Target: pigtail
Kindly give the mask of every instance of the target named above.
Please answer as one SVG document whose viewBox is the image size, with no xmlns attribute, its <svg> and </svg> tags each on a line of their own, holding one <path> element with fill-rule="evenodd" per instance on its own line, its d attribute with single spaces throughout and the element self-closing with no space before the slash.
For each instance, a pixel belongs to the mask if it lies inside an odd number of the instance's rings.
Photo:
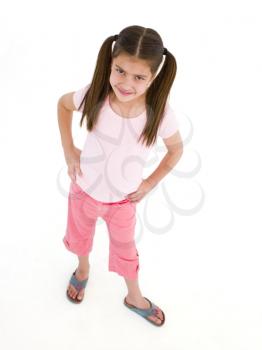
<svg viewBox="0 0 262 350">
<path fill-rule="evenodd" d="M 165 59 L 162 67 L 160 71 L 152 83 L 147 92 L 146 100 L 147 116 L 148 116 L 146 125 L 139 139 L 143 137 L 143 143 L 145 139 L 143 135 L 147 136 L 146 144 L 149 145 L 152 143 L 155 143 L 157 136 L 155 130 L 158 130 L 162 120 L 166 105 L 175 76 L 176 76 L 177 66 L 175 58 L 172 53 L 165 49 L 166 51 Z"/>
<path fill-rule="evenodd" d="M 111 68 L 112 54 L 112 44 L 115 40 L 115 36 L 109 36 L 103 43 L 99 51 L 93 76 L 90 86 L 80 106 L 81 106 L 83 102 L 85 103 L 82 115 L 80 122 L 80 127 L 81 127 L 86 115 L 86 124 L 87 130 L 91 131 L 97 122 L 98 116 L 99 111 L 106 97 L 110 90 L 110 85 L 109 80 Z"/>
</svg>

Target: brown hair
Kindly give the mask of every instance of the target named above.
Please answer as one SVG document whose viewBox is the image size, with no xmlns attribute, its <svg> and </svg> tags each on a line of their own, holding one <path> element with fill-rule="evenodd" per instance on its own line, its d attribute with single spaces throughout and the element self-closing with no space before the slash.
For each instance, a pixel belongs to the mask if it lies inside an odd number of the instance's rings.
<svg viewBox="0 0 262 350">
<path fill-rule="evenodd" d="M 117 36 L 113 35 L 107 38 L 103 43 L 98 54 L 95 70 L 91 83 L 79 107 L 85 102 L 80 123 L 81 127 L 86 115 L 86 120 L 87 130 L 91 131 L 94 127 L 97 121 L 99 111 L 103 104 L 105 99 L 112 89 L 109 81 L 111 70 L 111 66 L 112 58 L 116 57 L 121 53 L 125 53 L 148 62 L 152 75 L 155 75 L 163 59 L 163 54 L 166 54 L 165 60 L 161 69 L 146 92 L 146 110 L 147 120 L 138 141 L 142 138 L 142 143 L 146 142 L 146 147 L 156 142 L 157 135 L 157 131 L 163 118 L 166 104 L 176 73 L 177 67 L 175 58 L 168 50 L 164 48 L 162 40 L 159 34 L 153 29 L 135 25 L 124 28 Z M 114 46 L 112 51 L 112 43 L 117 39 Z"/>
</svg>

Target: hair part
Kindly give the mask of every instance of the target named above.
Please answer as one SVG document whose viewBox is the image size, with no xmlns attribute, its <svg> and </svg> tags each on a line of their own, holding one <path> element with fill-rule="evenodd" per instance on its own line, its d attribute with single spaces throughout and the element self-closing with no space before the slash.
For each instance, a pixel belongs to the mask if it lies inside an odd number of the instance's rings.
<svg viewBox="0 0 262 350">
<path fill-rule="evenodd" d="M 81 127 L 85 118 L 87 130 L 91 131 L 97 123 L 99 112 L 107 96 L 112 90 L 109 80 L 111 72 L 112 59 L 123 53 L 147 61 L 154 79 L 146 92 L 146 110 L 147 120 L 138 141 L 142 141 L 148 147 L 156 142 L 157 136 L 157 131 L 162 121 L 167 101 L 176 73 L 177 67 L 175 58 L 169 51 L 164 48 L 162 40 L 159 34 L 153 29 L 135 25 L 124 28 L 117 36 L 113 35 L 107 38 L 103 43 L 99 51 L 95 69 L 91 83 L 79 107 L 84 103 L 84 107 L 80 123 Z M 163 59 L 163 53 L 166 54 L 164 62 L 157 75 L 157 72 Z M 117 39 L 112 50 L 112 44 L 117 37 Z"/>
</svg>

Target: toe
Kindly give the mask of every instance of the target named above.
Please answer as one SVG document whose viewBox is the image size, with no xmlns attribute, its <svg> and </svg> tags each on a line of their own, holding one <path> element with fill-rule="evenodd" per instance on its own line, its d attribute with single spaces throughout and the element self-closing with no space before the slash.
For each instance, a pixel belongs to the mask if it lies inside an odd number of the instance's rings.
<svg viewBox="0 0 262 350">
<path fill-rule="evenodd" d="M 71 298 L 75 299 L 77 298 L 78 300 L 82 300 L 84 295 L 84 289 L 83 289 L 79 292 L 71 285 L 69 285 L 68 289 L 68 293 Z"/>
<path fill-rule="evenodd" d="M 157 305 L 156 308 L 154 312 L 155 314 L 148 317 L 150 319 L 156 323 L 159 324 L 161 324 L 164 318 L 164 316 L 162 311 Z"/>
<path fill-rule="evenodd" d="M 77 298 L 78 300 L 82 300 L 83 299 L 84 291 L 83 289 L 78 293 Z"/>
<path fill-rule="evenodd" d="M 156 309 L 154 311 L 154 315 L 149 316 L 148 318 L 157 324 L 162 324 L 164 319 L 164 315 L 162 310 L 158 307 L 156 307 Z"/>
<path fill-rule="evenodd" d="M 77 293 L 76 289 L 70 285 L 69 288 L 69 293 L 70 297 L 75 298 L 75 297 Z"/>
<path fill-rule="evenodd" d="M 164 318 L 164 316 L 162 310 L 159 308 L 157 308 L 157 317 L 161 319 L 161 322 Z"/>
<path fill-rule="evenodd" d="M 153 316 L 149 316 L 148 319 L 152 320 L 154 323 L 161 324 L 162 323 L 161 319 L 158 318 L 158 317 L 151 315 Z"/>
</svg>

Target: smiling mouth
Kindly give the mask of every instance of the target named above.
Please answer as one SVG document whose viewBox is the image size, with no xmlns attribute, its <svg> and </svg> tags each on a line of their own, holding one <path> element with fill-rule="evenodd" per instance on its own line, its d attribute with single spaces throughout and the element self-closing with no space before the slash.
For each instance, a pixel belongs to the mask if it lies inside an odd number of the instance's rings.
<svg viewBox="0 0 262 350">
<path fill-rule="evenodd" d="M 118 90 L 121 94 L 125 95 L 129 95 L 133 93 L 131 92 L 126 92 L 118 88 Z"/>
</svg>

